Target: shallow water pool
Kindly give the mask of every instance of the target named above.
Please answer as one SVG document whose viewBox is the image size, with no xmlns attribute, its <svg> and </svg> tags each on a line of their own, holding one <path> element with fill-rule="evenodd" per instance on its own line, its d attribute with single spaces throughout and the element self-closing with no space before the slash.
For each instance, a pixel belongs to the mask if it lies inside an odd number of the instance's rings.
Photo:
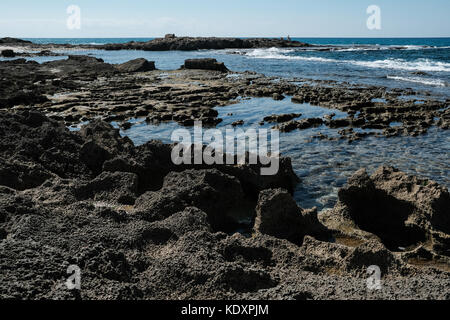
<svg viewBox="0 0 450 320">
<path fill-rule="evenodd" d="M 325 126 L 320 127 L 303 130 L 298 130 L 288 133 L 280 133 L 280 152 L 285 156 L 291 157 L 293 168 L 302 181 L 297 187 L 295 193 L 295 200 L 303 207 L 307 208 L 316 206 L 321 210 L 333 207 L 337 200 L 337 191 L 355 171 L 361 168 L 367 168 L 369 173 L 382 165 L 390 165 L 408 173 L 429 178 L 449 188 L 450 184 L 450 132 L 432 127 L 427 134 L 417 137 L 403 136 L 387 138 L 370 136 L 362 140 L 351 143 L 345 140 L 334 141 L 314 139 L 310 138 L 320 133 L 330 136 L 338 136 L 337 129 L 331 129 Z M 259 124 L 266 116 L 274 114 L 301 113 L 300 119 L 325 116 L 334 113 L 336 118 L 348 116 L 345 112 L 304 104 L 294 104 L 289 97 L 282 101 L 275 101 L 269 98 L 255 98 L 244 100 L 229 106 L 216 108 L 223 121 L 216 127 L 223 131 L 237 120 L 244 120 L 243 130 L 250 128 L 270 128 L 275 124 Z M 130 129 L 125 131 L 121 130 L 121 134 L 129 137 L 137 144 L 142 144 L 152 139 L 158 139 L 167 143 L 171 142 L 170 138 L 172 133 L 175 129 L 184 128 L 174 122 L 165 123 L 158 125 L 149 125 L 142 119 L 133 119 L 134 124 Z M 117 127 L 117 123 L 112 124 Z"/>
</svg>

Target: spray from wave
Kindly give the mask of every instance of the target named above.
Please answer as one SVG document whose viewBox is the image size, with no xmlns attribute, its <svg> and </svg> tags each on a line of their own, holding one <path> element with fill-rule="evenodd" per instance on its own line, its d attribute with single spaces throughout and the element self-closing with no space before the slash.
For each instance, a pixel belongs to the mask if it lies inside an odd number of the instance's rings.
<svg viewBox="0 0 450 320">
<path fill-rule="evenodd" d="M 392 76 L 388 76 L 385 78 L 393 80 L 411 82 L 416 83 L 420 83 L 422 84 L 435 86 L 446 87 L 447 85 L 444 81 L 437 79 L 426 79 L 418 77 L 410 77 Z"/>
<path fill-rule="evenodd" d="M 412 61 L 407 61 L 400 59 L 384 59 L 386 60 L 366 61 L 345 61 L 355 65 L 362 66 L 370 68 L 393 69 L 398 70 L 415 71 L 432 72 L 450 72 L 450 63 L 435 61 L 428 59 L 420 59 Z"/>
<path fill-rule="evenodd" d="M 450 72 L 450 63 L 443 62 L 426 59 L 419 59 L 412 61 L 408 61 L 401 59 L 390 59 L 370 61 L 356 60 L 342 60 L 332 59 L 314 56 L 305 56 L 293 55 L 298 52 L 293 49 L 287 49 L 271 48 L 269 49 L 257 49 L 246 52 L 244 52 L 244 55 L 251 58 L 264 59 L 296 60 L 318 62 L 348 64 L 369 68 L 402 70 L 411 71 L 436 72 Z"/>
</svg>

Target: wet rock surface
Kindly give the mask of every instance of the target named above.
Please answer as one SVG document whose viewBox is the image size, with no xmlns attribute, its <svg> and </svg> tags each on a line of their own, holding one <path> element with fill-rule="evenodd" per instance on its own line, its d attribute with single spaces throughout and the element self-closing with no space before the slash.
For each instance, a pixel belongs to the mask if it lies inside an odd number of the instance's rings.
<svg viewBox="0 0 450 320">
<path fill-rule="evenodd" d="M 153 141 L 138 147 L 105 122 L 95 121 L 78 132 L 70 132 L 61 121 L 51 120 L 39 112 L 23 111 L 0 112 L 0 297 L 23 299 L 370 299 L 450 299 L 448 190 L 430 181 L 406 175 L 392 168 L 381 168 L 371 176 L 363 171 L 358 172 L 340 192 L 340 203 L 327 214 L 319 214 L 313 209 L 300 209 L 286 190 L 293 179 L 289 159 L 284 160 L 280 176 L 263 179 L 252 166 L 177 167 L 170 160 L 172 146 Z M 367 267 L 377 264 L 382 272 L 382 290 L 367 290 Z M 81 271 L 82 290 L 67 290 L 66 283 L 68 265 L 77 265 Z M 256 230 L 252 235 L 224 229 L 237 217 L 245 217 L 252 222 L 247 226 Z M 398 252 L 394 246 L 411 244 L 409 248 Z"/>
<path fill-rule="evenodd" d="M 319 137 L 323 139 L 345 139 L 351 141 L 359 140 L 368 136 L 391 137 L 402 135 L 415 136 L 427 133 L 430 127 L 436 126 L 444 130 L 449 128 L 450 115 L 447 101 L 439 101 L 431 99 L 420 101 L 404 99 L 400 97 L 419 93 L 399 90 L 388 91 L 384 88 L 333 83 L 297 84 L 287 79 L 280 79 L 250 72 L 238 73 L 229 71 L 223 64 L 213 59 L 200 59 L 188 60 L 182 70 L 166 71 L 156 70 L 153 62 L 141 58 L 119 65 L 112 65 L 91 56 L 70 56 L 65 60 L 58 60 L 41 64 L 21 59 L 0 62 L 0 110 L 29 108 L 38 110 L 57 120 L 63 120 L 68 126 L 98 118 L 109 122 L 114 121 L 121 123 L 125 130 L 133 125 L 126 121 L 136 118 L 145 118 L 148 123 L 157 123 L 173 121 L 185 126 L 193 126 L 195 121 L 202 121 L 205 126 L 214 126 L 222 121 L 214 108 L 233 104 L 242 99 L 254 97 L 268 97 L 278 100 L 291 95 L 293 103 L 307 103 L 311 105 L 334 109 L 347 113 L 346 117 L 336 118 L 329 115 L 322 118 L 299 118 L 302 114 L 291 114 L 267 116 L 263 122 L 274 123 L 274 128 L 284 132 L 322 126 L 340 130 L 338 137 Z M 372 102 L 377 99 L 384 99 L 384 102 Z"/>
<path fill-rule="evenodd" d="M 450 299 L 450 205 L 448 190 L 432 181 L 409 176 L 391 167 L 382 167 L 370 176 L 363 170 L 357 172 L 339 192 L 339 202 L 334 209 L 318 214 L 316 209 L 301 209 L 290 196 L 299 180 L 293 171 L 290 158 L 280 158 L 280 171 L 274 176 L 260 176 L 261 165 L 174 165 L 171 160 L 172 146 L 154 140 L 137 147 L 108 123 L 117 120 L 125 130 L 130 127 L 129 118 L 144 118 L 150 123 L 173 121 L 191 127 L 196 119 L 212 127 L 221 121 L 214 107 L 228 105 L 250 97 L 269 97 L 277 101 L 291 96 L 294 103 L 306 103 L 347 112 L 348 116 L 299 119 L 301 114 L 269 115 L 263 120 L 283 132 L 322 126 L 339 129 L 339 139 L 357 140 L 369 136 L 423 135 L 432 125 L 448 130 L 450 117 L 448 101 L 400 99 L 415 92 L 346 84 L 292 81 L 249 72 L 233 73 L 217 61 L 194 62 L 194 68 L 170 71 L 155 70 L 155 64 L 142 58 L 115 66 L 90 56 L 71 56 L 67 59 L 40 64 L 22 59 L 0 61 L 0 297 L 27 299 L 409 299 Z M 272 42 L 185 39 L 171 36 L 146 44 L 137 43 L 110 45 L 107 49 L 188 50 L 202 46 L 233 46 L 255 47 L 299 45 L 276 40 Z M 82 269 L 82 290 L 69 291 L 65 286 L 68 266 L 74 264 Z M 367 267 L 377 265 L 382 270 L 382 290 L 367 290 Z M 34 47 L 29 43 L 14 39 L 0 39 L 1 44 Z M 89 121 L 79 132 L 69 132 L 66 126 L 84 122 Z M 41 47 L 40 55 L 54 55 Z M 319 139 L 337 139 L 320 134 Z"/>
</svg>

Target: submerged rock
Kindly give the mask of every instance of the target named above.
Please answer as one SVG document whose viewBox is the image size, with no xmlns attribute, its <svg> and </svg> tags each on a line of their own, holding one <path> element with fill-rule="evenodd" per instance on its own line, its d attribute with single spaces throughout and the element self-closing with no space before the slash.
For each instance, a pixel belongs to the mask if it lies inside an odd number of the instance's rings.
<svg viewBox="0 0 450 320">
<path fill-rule="evenodd" d="M 273 122 L 277 123 L 281 123 L 291 121 L 291 120 L 302 116 L 302 114 L 298 113 L 290 113 L 292 114 L 288 114 L 274 115 L 268 116 L 263 119 L 265 123 L 266 122 L 273 123 Z"/>
<path fill-rule="evenodd" d="M 321 126 L 323 123 L 323 119 L 319 118 L 306 118 L 308 119 L 296 120 L 292 120 L 285 123 L 280 124 L 275 127 L 273 127 L 283 132 L 290 132 L 296 130 L 301 130 L 308 129 L 308 128 Z"/>
</svg>

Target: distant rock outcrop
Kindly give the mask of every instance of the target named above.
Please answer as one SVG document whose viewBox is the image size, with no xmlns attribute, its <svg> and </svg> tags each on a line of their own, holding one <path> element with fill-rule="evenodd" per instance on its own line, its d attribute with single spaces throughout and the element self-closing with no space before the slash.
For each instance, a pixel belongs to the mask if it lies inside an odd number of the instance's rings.
<svg viewBox="0 0 450 320">
<path fill-rule="evenodd" d="M 196 37 L 177 37 L 170 33 L 163 38 L 159 38 L 146 42 L 133 42 L 118 44 L 107 44 L 99 47 L 102 49 L 111 50 L 123 50 L 130 49 L 150 51 L 157 51 L 180 50 L 187 51 L 191 50 L 212 49 L 239 49 L 262 48 L 280 47 L 284 48 L 289 47 L 305 47 L 309 46 L 308 44 L 296 41 L 290 41 L 283 39 L 259 38 L 251 38 L 247 39 L 237 38 Z"/>
<path fill-rule="evenodd" d="M 8 37 L 4 37 L 6 38 L 0 38 L 0 44 L 30 44 L 33 42 L 29 41 L 15 38 Z"/>
</svg>

